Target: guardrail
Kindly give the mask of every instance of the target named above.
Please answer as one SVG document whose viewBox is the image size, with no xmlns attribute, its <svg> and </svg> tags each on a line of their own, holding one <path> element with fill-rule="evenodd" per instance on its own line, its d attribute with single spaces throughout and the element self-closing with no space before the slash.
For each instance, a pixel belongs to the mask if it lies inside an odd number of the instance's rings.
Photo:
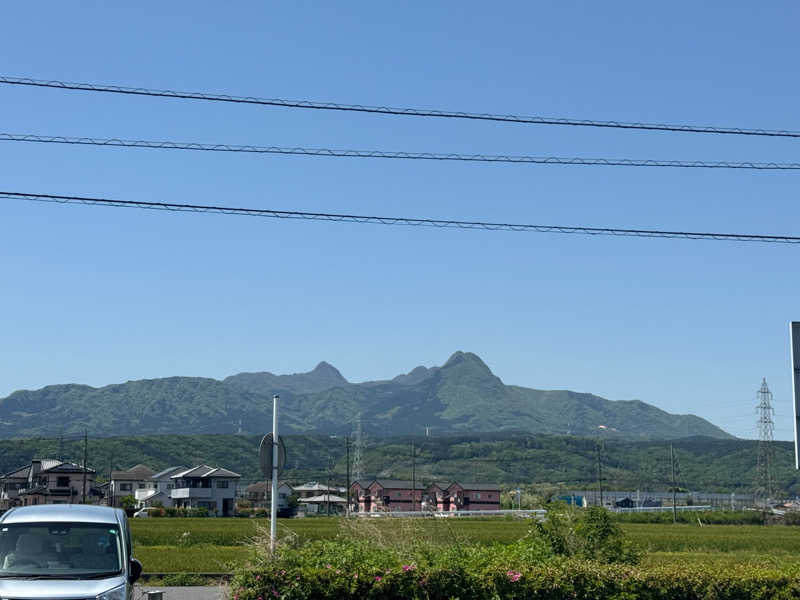
<svg viewBox="0 0 800 600">
<path fill-rule="evenodd" d="M 547 512 L 541 509 L 527 510 L 502 509 L 500 510 L 470 510 L 448 511 L 393 511 L 371 512 L 363 512 L 351 513 L 357 517 L 434 517 L 447 518 L 452 517 L 495 516 L 500 516 L 509 515 L 523 517 L 543 517 Z"/>
<path fill-rule="evenodd" d="M 470 510 L 448 511 L 390 511 L 362 512 L 352 513 L 352 516 L 365 518 L 370 517 L 436 517 L 440 518 L 463 517 L 502 516 L 508 515 L 520 517 L 532 517 L 543 518 L 547 511 L 542 509 L 521 510 L 511 509 L 502 509 L 500 510 Z M 648 513 L 673 512 L 673 506 L 660 507 L 612 508 L 607 507 L 610 511 L 618 513 Z M 715 507 L 710 505 L 694 505 L 690 506 L 677 506 L 676 511 L 681 512 L 697 512 L 719 510 Z"/>
<path fill-rule="evenodd" d="M 672 512 L 674 507 L 671 506 L 661 507 L 645 507 L 623 508 L 618 508 L 610 509 L 614 512 L 623 513 L 634 513 L 647 512 L 651 513 L 666 512 Z M 716 509 L 710 505 L 693 505 L 691 506 L 678 506 L 674 508 L 678 512 L 712 511 Z"/>
</svg>

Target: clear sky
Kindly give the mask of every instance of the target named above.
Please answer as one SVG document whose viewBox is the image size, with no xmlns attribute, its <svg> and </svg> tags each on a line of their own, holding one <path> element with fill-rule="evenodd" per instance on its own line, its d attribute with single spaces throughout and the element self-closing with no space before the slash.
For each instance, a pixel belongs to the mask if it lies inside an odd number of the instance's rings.
<svg viewBox="0 0 800 600">
<path fill-rule="evenodd" d="M 587 391 L 612 399 L 640 399 L 672 412 L 699 414 L 737 435 L 755 437 L 755 393 L 765 376 L 775 396 L 776 438 L 792 437 L 788 321 L 800 318 L 799 247 L 789 246 L 382 227 L 0 201 L 0 395 L 66 381 L 96 385 L 172 375 L 223 377 L 241 371 L 299 372 L 327 359 L 352 381 L 390 377 L 419 365 L 441 364 L 457 349 L 478 353 L 504 382 L 539 388 Z M 1 4 L 3 75 L 260 96 L 583 118 L 706 124 L 800 130 L 799 5 L 795 2 L 387 2 L 193 2 Z M 798 173 L 443 163 L 217 154 L 0 142 L 2 190 L 286 209 L 575 225 L 798 234 Z M 798 161 L 800 141 L 460 122 L 212 104 L 0 86 L 0 130 L 9 132 L 270 145 L 455 152 L 719 160 Z"/>
</svg>

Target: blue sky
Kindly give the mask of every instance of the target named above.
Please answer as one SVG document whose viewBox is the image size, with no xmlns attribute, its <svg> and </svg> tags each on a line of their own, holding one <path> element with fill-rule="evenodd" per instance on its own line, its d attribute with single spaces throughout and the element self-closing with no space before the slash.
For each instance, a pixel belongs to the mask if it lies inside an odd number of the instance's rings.
<svg viewBox="0 0 800 600">
<path fill-rule="evenodd" d="M 177 374 L 221 377 L 244 370 L 303 371 L 326 359 L 352 381 L 390 377 L 421 364 L 442 364 L 455 349 L 477 352 L 506 383 L 592 392 L 611 399 L 638 398 L 672 412 L 700 414 L 739 436 L 755 436 L 755 393 L 765 376 L 775 396 L 776 438 L 791 438 L 788 321 L 800 318 L 797 247 L 670 240 L 646 240 L 296 222 L 1 201 L 0 206 L 0 395 L 66 381 L 96 385 Z M 584 118 L 707 124 L 800 130 L 797 26 L 800 10 L 796 2 L 752 3 L 642 2 L 239 3 L 192 2 L 107 3 L 0 5 L 2 71 L 5 75 L 247 95 Z M 601 226 L 797 234 L 796 173 L 440 163 L 212 154 L 0 142 L 2 190 L 319 211 Z M 0 86 L 2 132 L 276 145 L 451 152 L 720 160 L 797 161 L 799 141 L 444 121 L 198 103 Z"/>
</svg>

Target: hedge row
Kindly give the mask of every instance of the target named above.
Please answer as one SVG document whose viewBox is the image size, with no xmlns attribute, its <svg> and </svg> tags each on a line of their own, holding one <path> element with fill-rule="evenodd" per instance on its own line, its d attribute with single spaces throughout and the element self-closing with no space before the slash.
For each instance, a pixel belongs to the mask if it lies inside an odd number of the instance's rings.
<svg viewBox="0 0 800 600">
<path fill-rule="evenodd" d="M 379 572 L 346 572 L 333 568 L 317 569 L 239 572 L 232 582 L 232 599 L 237 600 L 264 600 L 278 598 L 289 600 L 393 600 L 397 599 L 442 600 L 456 598 L 460 600 L 511 599 L 590 600 L 785 600 L 800 598 L 800 572 L 761 571 L 743 567 L 721 571 L 701 568 L 663 567 L 652 569 L 571 560 L 544 564 L 521 571 L 496 569 L 474 572 L 462 568 L 422 570 L 410 565 Z"/>
</svg>

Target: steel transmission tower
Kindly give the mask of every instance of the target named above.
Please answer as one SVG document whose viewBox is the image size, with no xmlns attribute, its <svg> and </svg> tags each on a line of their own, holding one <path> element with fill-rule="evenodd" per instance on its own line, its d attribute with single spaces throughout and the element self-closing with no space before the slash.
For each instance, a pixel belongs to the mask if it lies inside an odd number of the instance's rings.
<svg viewBox="0 0 800 600">
<path fill-rule="evenodd" d="M 353 476 L 355 481 L 359 481 L 363 479 L 362 466 L 363 440 L 362 419 L 362 415 L 360 412 L 357 417 L 356 426 L 354 434 L 353 456 L 352 469 Z"/>
<path fill-rule="evenodd" d="M 756 478 L 756 496 L 763 498 L 764 504 L 772 496 L 773 488 L 773 476 L 772 472 L 773 462 L 773 441 L 774 423 L 772 418 L 774 411 L 771 405 L 772 395 L 764 378 L 761 386 L 757 393 L 758 404 L 756 408 L 758 416 L 758 427 L 759 439 Z"/>
</svg>

